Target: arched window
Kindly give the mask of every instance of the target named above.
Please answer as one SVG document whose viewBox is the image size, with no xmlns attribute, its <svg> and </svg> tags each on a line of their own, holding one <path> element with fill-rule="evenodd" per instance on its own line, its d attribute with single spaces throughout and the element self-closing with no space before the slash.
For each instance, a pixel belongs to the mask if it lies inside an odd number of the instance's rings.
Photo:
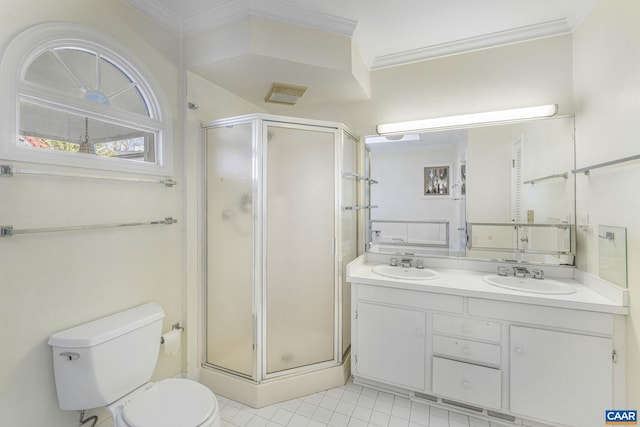
<svg viewBox="0 0 640 427">
<path fill-rule="evenodd" d="M 91 29 L 71 24 L 46 24 L 27 30 L 19 35 L 8 45 L 2 58 L 0 76 L 10 95 L 6 108 L 8 115 L 16 120 L 4 120 L 6 138 L 1 141 L 3 158 L 52 164 L 165 175 L 171 175 L 168 108 L 162 108 L 158 95 L 149 82 L 150 76 L 140 73 L 142 65 L 134 66 L 132 62 L 133 54 L 127 54 L 127 49 Z"/>
</svg>

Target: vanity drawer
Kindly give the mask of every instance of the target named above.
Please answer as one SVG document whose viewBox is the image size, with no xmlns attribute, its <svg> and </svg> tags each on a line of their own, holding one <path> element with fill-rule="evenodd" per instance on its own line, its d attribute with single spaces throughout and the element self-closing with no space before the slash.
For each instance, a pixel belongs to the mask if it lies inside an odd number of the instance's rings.
<svg viewBox="0 0 640 427">
<path fill-rule="evenodd" d="M 434 309 L 455 313 L 464 313 L 464 298 L 460 296 L 443 294 L 409 290 L 388 287 L 358 284 L 354 284 L 356 293 L 356 300 L 367 301 L 389 305 L 394 305 L 425 310 Z"/>
<path fill-rule="evenodd" d="M 500 343 L 501 339 L 501 326 L 499 323 L 440 314 L 433 314 L 433 331 L 446 334 Z"/>
<path fill-rule="evenodd" d="M 473 341 L 457 338 L 433 335 L 433 352 L 442 355 L 465 359 L 487 364 L 499 365 L 501 357 L 501 347 L 498 345 Z"/>
<path fill-rule="evenodd" d="M 483 407 L 496 408 L 501 408 L 501 370 L 435 357 L 433 357 L 432 390 L 434 394 L 445 397 Z"/>
<path fill-rule="evenodd" d="M 575 309 L 571 309 L 501 301 L 482 299 L 468 298 L 468 313 L 472 315 L 504 320 L 512 322 L 519 322 L 536 325 L 540 325 L 610 335 L 614 333 L 614 316 L 608 313 L 594 312 Z"/>
</svg>

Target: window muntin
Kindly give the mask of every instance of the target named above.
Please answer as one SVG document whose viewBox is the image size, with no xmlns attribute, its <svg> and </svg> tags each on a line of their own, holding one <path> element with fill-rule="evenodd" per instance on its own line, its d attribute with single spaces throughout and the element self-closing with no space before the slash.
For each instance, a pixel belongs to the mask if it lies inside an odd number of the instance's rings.
<svg viewBox="0 0 640 427">
<path fill-rule="evenodd" d="M 0 86 L 7 95 L 2 102 L 6 112 L 0 119 L 3 137 L 0 141 L 0 158 L 11 160 L 167 176 L 173 174 L 171 141 L 172 131 L 171 111 L 160 85 L 138 59 L 138 55 L 122 44 L 88 27 L 66 23 L 49 23 L 30 28 L 19 34 L 6 46 L 0 62 Z M 88 122 L 91 150 L 82 150 L 79 129 Z M 37 122 L 46 123 L 50 129 L 44 129 Z"/>
<path fill-rule="evenodd" d="M 24 80 L 47 89 L 51 88 L 72 98 L 81 98 L 85 100 L 113 107 L 136 114 L 152 118 L 149 102 L 143 94 L 143 90 L 134 78 L 110 59 L 97 52 L 73 47 L 57 47 L 46 51 L 37 56 L 26 68 L 24 75 Z"/>
</svg>

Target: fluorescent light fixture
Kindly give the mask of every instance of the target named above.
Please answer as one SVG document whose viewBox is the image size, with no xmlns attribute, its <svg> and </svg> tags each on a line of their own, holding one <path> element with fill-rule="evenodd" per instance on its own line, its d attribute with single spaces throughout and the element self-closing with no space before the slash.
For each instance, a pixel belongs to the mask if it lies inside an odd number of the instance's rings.
<svg viewBox="0 0 640 427">
<path fill-rule="evenodd" d="M 385 143 L 389 143 L 394 142 L 392 143 L 407 141 L 419 141 L 421 137 L 417 134 L 406 134 L 402 135 L 390 135 L 389 137 L 385 136 L 377 136 L 379 135 L 369 136 L 365 137 L 365 144 Z"/>
<path fill-rule="evenodd" d="M 379 135 L 388 135 L 401 134 L 409 132 L 423 132 L 454 129 L 494 124 L 499 124 L 508 122 L 521 121 L 552 116 L 556 114 L 558 110 L 557 104 L 546 105 L 513 109 L 480 113 L 469 114 L 427 119 L 387 124 L 381 124 L 377 126 L 377 131 Z"/>
</svg>

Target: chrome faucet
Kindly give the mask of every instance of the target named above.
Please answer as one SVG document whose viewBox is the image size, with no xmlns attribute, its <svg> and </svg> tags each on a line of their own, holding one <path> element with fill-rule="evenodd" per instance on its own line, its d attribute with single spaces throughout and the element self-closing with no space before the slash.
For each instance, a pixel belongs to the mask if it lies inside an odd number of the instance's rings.
<svg viewBox="0 0 640 427">
<path fill-rule="evenodd" d="M 531 272 L 532 278 L 537 279 L 543 279 L 544 277 L 544 271 L 540 269 L 532 269 Z"/>
<path fill-rule="evenodd" d="M 409 268 L 411 267 L 411 263 L 412 259 L 410 258 L 402 258 L 401 261 L 401 266 L 404 268 Z"/>
<path fill-rule="evenodd" d="M 396 237 L 395 237 L 391 239 L 393 240 L 391 241 L 398 241 L 402 243 L 406 243 L 406 241 L 404 239 Z"/>
<path fill-rule="evenodd" d="M 529 270 L 525 267 L 521 267 L 517 266 L 519 267 L 513 267 L 514 276 L 516 277 L 523 278 L 529 275 L 531 275 L 530 274 Z"/>
<path fill-rule="evenodd" d="M 500 266 L 496 269 L 498 270 L 498 275 L 503 276 L 507 276 L 509 271 L 508 267 L 504 266 Z"/>
</svg>

